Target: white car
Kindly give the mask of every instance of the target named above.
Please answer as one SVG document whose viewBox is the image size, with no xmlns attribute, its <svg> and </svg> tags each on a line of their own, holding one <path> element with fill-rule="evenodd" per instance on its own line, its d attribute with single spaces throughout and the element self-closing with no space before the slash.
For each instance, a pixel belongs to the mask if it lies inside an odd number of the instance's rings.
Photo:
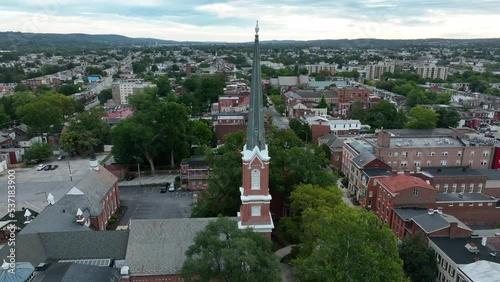
<svg viewBox="0 0 500 282">
<path fill-rule="evenodd" d="M 37 171 L 39 171 L 43 170 L 46 166 L 45 164 L 39 164 L 37 167 Z"/>
</svg>

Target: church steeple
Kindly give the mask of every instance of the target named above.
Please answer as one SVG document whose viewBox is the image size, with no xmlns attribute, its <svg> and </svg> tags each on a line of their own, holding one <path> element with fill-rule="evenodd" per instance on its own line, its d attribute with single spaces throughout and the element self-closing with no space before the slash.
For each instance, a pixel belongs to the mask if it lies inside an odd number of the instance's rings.
<svg viewBox="0 0 500 282">
<path fill-rule="evenodd" d="M 262 89 L 261 74 L 260 57 L 259 38 L 258 31 L 259 33 L 258 20 L 257 22 L 255 32 L 255 37 L 253 57 L 250 102 L 250 108 L 248 116 L 247 130 L 246 149 L 252 151 L 257 146 L 261 150 L 265 150 L 265 138 L 264 115 L 263 100 Z"/>
<path fill-rule="evenodd" d="M 255 39 L 251 87 L 250 108 L 246 136 L 246 142 L 242 154 L 242 186 L 240 189 L 241 208 L 237 215 L 239 219 L 238 226 L 240 229 L 253 228 L 254 231 L 263 233 L 270 238 L 274 225 L 270 209 L 270 202 L 273 198 L 269 193 L 269 163 L 270 159 L 267 146 L 265 143 L 265 135 L 261 75 L 258 32 L 259 32 L 258 22 L 255 31 Z"/>
</svg>

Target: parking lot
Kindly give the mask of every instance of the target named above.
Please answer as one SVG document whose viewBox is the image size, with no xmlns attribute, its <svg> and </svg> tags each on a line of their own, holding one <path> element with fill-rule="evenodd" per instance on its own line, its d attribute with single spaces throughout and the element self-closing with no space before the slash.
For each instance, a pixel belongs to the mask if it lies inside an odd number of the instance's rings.
<svg viewBox="0 0 500 282">
<path fill-rule="evenodd" d="M 58 165 L 58 169 L 46 171 L 37 171 L 36 166 L 28 168 L 15 169 L 16 183 L 16 195 L 15 199 L 17 204 L 16 208 L 19 210 L 23 207 L 27 207 L 40 212 L 47 204 L 46 199 L 46 194 L 51 193 L 57 201 L 78 182 L 85 174 L 89 169 L 89 160 L 86 158 L 68 158 L 59 161 L 55 159 L 43 163 L 45 164 Z M 7 177 L 5 171 L 0 177 L 0 214 L 6 214 L 7 192 Z M 98 160 L 104 159 L 105 155 L 97 156 Z M 71 182 L 69 169 L 71 166 L 72 180 Z"/>
<path fill-rule="evenodd" d="M 177 218 L 188 218 L 191 214 L 191 205 L 195 198 L 195 192 L 184 192 L 178 191 L 172 192 L 160 193 L 160 187 L 120 187 L 120 193 L 121 205 L 127 206 L 127 211 L 124 216 L 120 221 L 119 225 L 127 225 L 130 219 L 154 219 Z"/>
</svg>

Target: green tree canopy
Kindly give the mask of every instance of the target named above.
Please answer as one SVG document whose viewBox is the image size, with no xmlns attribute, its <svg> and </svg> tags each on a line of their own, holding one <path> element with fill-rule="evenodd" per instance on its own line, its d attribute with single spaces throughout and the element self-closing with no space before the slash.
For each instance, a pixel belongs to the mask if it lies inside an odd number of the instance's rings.
<svg viewBox="0 0 500 282">
<path fill-rule="evenodd" d="M 399 248 L 399 253 L 400 257 L 403 261 L 403 268 L 407 276 L 414 282 L 420 282 L 435 281 L 438 274 L 438 267 L 435 260 L 435 253 L 427 244 L 427 239 L 418 231 L 412 238 L 405 238 Z"/>
<path fill-rule="evenodd" d="M 184 263 L 181 271 L 181 275 L 185 281 L 246 281 L 250 282 L 261 281 L 277 282 L 282 280 L 280 267 L 278 259 L 271 250 L 271 241 L 261 234 L 252 231 L 251 229 L 243 230 L 238 229 L 236 221 L 226 218 L 220 217 L 215 221 L 211 222 L 201 231 L 194 237 L 194 243 L 186 252 L 187 257 Z"/>
<path fill-rule="evenodd" d="M 364 122 L 371 126 L 373 128 L 377 128 L 396 129 L 403 128 L 404 123 L 406 119 L 403 111 L 398 111 L 395 105 L 386 100 L 382 100 L 375 105 L 369 110 Z"/>
<path fill-rule="evenodd" d="M 112 99 L 112 89 L 103 89 L 98 95 L 98 99 L 101 105 L 104 105 L 108 100 Z"/>
<path fill-rule="evenodd" d="M 28 127 L 30 134 L 34 136 L 43 136 L 44 133 L 50 133 L 52 126 L 61 124 L 62 120 L 62 110 L 56 106 L 49 103 L 50 102 L 40 100 L 33 102 L 29 103 L 17 108 L 16 111 L 16 115 L 20 118 L 21 122 L 25 123 Z"/>
<path fill-rule="evenodd" d="M 377 216 L 358 208 L 350 208 L 343 205 L 338 205 L 333 210 L 328 207 L 312 208 L 306 209 L 303 214 L 304 233 L 302 241 L 304 242 L 299 252 L 298 258 L 291 261 L 294 266 L 294 277 L 299 281 L 371 281 L 376 282 L 395 281 L 406 281 L 402 267 L 403 263 L 399 257 L 396 237 L 389 228 Z"/>
<path fill-rule="evenodd" d="M 34 143 L 30 148 L 26 150 L 25 157 L 25 159 L 30 160 L 36 160 L 43 161 L 50 158 L 53 154 L 52 147 L 50 144 L 44 143 Z"/>
<path fill-rule="evenodd" d="M 457 127 L 461 119 L 460 113 L 457 111 L 453 109 L 439 108 L 436 112 L 439 116 L 438 120 L 437 125 L 438 128 L 442 128 Z"/>
<path fill-rule="evenodd" d="M 316 108 L 324 108 L 329 109 L 329 107 L 328 103 L 327 103 L 324 95 L 323 94 L 320 101 L 317 105 Z"/>
<path fill-rule="evenodd" d="M 436 128 L 437 123 L 438 119 L 438 113 L 437 113 L 431 109 L 424 108 L 419 106 L 412 108 L 408 113 L 408 121 L 405 126 L 406 128 L 415 129 L 431 129 Z"/>
<path fill-rule="evenodd" d="M 169 93 L 171 93 L 172 88 L 170 82 L 168 75 L 161 75 L 157 80 L 156 84 L 158 88 L 158 95 L 162 97 L 166 97 Z"/>
</svg>

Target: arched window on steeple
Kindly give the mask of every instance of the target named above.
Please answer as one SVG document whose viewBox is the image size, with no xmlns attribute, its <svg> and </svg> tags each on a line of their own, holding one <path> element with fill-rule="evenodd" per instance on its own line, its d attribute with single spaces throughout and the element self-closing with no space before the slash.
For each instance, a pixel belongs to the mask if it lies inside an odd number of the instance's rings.
<svg viewBox="0 0 500 282">
<path fill-rule="evenodd" d="M 260 188 L 260 171 L 257 169 L 253 169 L 251 175 L 251 189 L 254 190 L 259 190 Z"/>
</svg>

